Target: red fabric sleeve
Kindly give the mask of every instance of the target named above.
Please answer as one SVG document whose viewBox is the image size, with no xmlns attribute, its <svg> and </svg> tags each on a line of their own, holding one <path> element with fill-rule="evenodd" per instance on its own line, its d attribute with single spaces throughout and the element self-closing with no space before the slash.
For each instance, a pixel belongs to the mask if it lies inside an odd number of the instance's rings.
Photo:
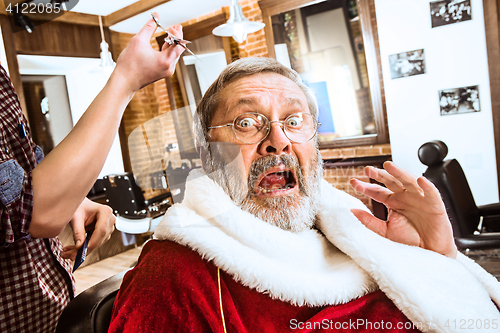
<svg viewBox="0 0 500 333">
<path fill-rule="evenodd" d="M 199 255 L 189 249 L 172 242 L 149 241 L 144 247 L 136 267 L 125 275 L 123 282 L 114 304 L 112 321 L 108 332 L 129 332 L 133 333 L 150 332 L 223 332 L 218 309 L 218 292 L 216 270 L 208 270 L 206 265 L 212 265 L 201 259 Z"/>
</svg>

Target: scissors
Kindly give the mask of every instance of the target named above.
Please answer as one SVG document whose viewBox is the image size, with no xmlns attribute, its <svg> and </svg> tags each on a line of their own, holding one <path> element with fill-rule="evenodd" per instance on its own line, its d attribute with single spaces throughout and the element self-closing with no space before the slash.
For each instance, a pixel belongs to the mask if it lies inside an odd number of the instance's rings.
<svg viewBox="0 0 500 333">
<path fill-rule="evenodd" d="M 154 14 L 155 13 L 151 13 L 151 15 L 157 26 L 158 27 L 164 31 L 167 35 L 167 36 L 164 41 L 170 45 L 174 45 L 173 44 L 182 46 L 182 47 L 197 59 L 201 61 L 201 59 L 196 56 L 192 51 L 187 48 L 185 44 L 190 43 L 192 42 L 178 38 L 165 29 L 163 28 L 158 19 Z"/>
</svg>

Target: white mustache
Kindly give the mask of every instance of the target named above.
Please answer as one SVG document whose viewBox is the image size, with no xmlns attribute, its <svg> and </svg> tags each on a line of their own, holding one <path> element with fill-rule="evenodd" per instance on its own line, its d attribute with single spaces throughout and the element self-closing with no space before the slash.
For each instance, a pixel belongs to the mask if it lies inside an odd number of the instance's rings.
<svg viewBox="0 0 500 333">
<path fill-rule="evenodd" d="M 299 187 L 299 191 L 304 195 L 308 196 L 307 190 L 305 184 L 305 178 L 298 160 L 295 156 L 289 155 L 267 155 L 258 159 L 252 163 L 250 167 L 250 171 L 248 177 L 248 191 L 249 195 L 253 195 L 253 189 L 258 185 L 257 182 L 262 174 L 266 172 L 271 168 L 276 166 L 283 165 L 287 168 L 295 172 L 296 177 L 296 181 Z"/>
</svg>

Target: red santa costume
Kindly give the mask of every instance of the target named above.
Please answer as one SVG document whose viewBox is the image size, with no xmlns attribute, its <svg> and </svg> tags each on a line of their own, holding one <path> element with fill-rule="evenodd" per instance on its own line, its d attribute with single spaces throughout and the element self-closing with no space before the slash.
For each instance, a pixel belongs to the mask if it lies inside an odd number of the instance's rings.
<svg viewBox="0 0 500 333">
<path fill-rule="evenodd" d="M 500 285 L 496 279 L 461 253 L 455 260 L 427 250 L 390 241 L 369 230 L 350 212 L 350 208 L 367 209 L 360 201 L 322 181 L 316 229 L 293 233 L 271 225 L 240 209 L 220 187 L 200 171 L 195 171 L 188 179 L 184 201 L 170 208 L 155 232 L 155 239 L 145 245 L 137 266 L 126 275 L 115 302 L 110 332 L 308 332 L 331 331 L 354 332 L 392 331 L 405 332 L 457 332 L 473 323 L 475 331 L 497 332 L 500 328 L 500 315 L 495 303 L 500 304 Z"/>
</svg>

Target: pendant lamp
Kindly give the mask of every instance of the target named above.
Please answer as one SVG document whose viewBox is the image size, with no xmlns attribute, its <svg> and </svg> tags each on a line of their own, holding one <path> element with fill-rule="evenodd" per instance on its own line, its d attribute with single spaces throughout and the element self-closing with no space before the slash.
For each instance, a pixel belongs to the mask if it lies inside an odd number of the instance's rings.
<svg viewBox="0 0 500 333">
<path fill-rule="evenodd" d="M 109 50 L 109 46 L 107 42 L 105 40 L 103 28 L 102 19 L 100 15 L 99 18 L 99 22 L 102 41 L 100 44 L 101 52 L 100 54 L 101 62 L 100 66 L 105 68 L 109 68 L 112 70 L 116 65 L 112 58 L 112 56 Z"/>
<path fill-rule="evenodd" d="M 232 3 L 230 7 L 230 16 L 227 22 L 213 29 L 212 33 L 217 36 L 226 37 L 233 37 L 237 43 L 242 43 L 247 39 L 247 34 L 252 33 L 264 28 L 265 24 L 261 22 L 249 21 L 244 15 L 242 11 L 242 7 L 237 3 L 237 0 L 232 0 Z"/>
</svg>

